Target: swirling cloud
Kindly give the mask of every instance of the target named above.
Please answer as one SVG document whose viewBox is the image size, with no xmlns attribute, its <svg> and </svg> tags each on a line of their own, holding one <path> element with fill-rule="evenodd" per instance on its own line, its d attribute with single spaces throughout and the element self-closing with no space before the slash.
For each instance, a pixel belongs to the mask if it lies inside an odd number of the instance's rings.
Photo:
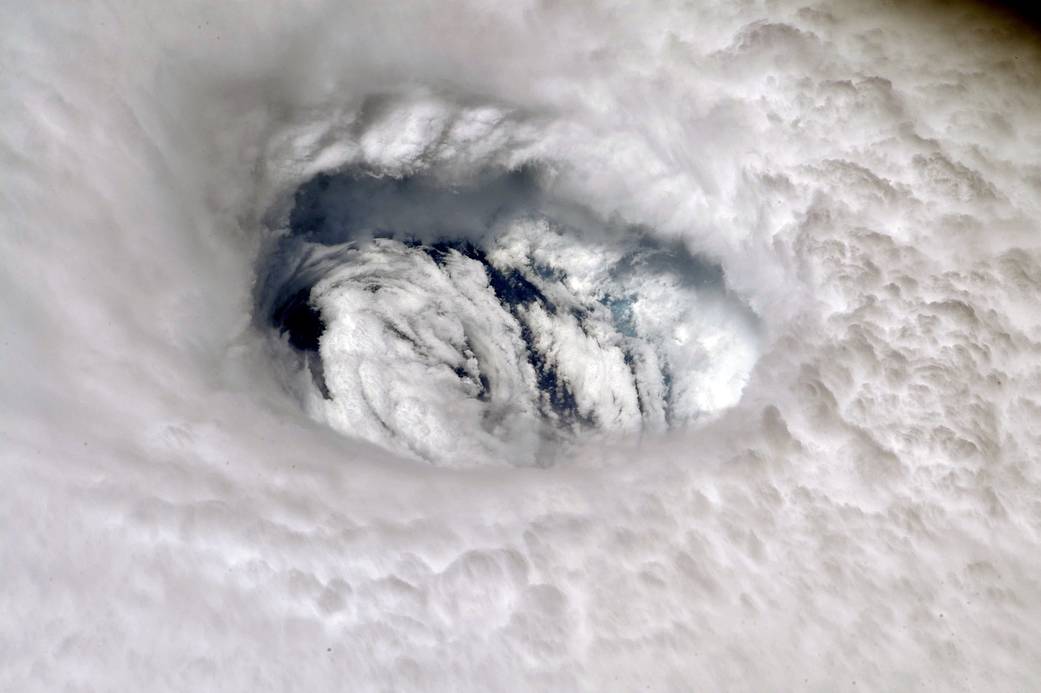
<svg viewBox="0 0 1041 693">
<path fill-rule="evenodd" d="M 779 2 L 763 3 L 337 3 L 279 0 L 246 4 L 0 4 L 0 221 L 0 347 L 1 689 L 364 690 L 1029 689 L 1038 681 L 1039 389 L 1041 50 L 1030 28 L 971 3 Z"/>
</svg>

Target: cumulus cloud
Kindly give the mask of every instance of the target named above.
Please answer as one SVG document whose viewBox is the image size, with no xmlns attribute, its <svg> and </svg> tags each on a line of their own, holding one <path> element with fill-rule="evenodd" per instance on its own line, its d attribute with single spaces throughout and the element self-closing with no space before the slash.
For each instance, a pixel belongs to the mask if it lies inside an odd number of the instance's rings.
<svg viewBox="0 0 1041 693">
<path fill-rule="evenodd" d="M 1041 43 L 1013 20 L 969 4 L 895 6 L 872 2 L 666 3 L 644 8 L 562 3 L 273 3 L 124 7 L 11 3 L 0 7 L 0 170 L 2 479 L 4 622 L 0 627 L 0 682 L 5 689 L 483 689 L 610 690 L 910 688 L 1022 690 L 1038 679 L 1038 431 L 1041 174 L 1038 167 Z"/>
</svg>

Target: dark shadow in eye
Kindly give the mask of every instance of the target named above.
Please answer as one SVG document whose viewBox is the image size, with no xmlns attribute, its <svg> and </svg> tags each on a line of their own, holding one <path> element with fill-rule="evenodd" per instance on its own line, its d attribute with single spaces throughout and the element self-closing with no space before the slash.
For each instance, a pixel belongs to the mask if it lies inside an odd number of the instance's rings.
<svg viewBox="0 0 1041 693">
<path fill-rule="evenodd" d="M 283 333 L 288 333 L 288 340 L 293 347 L 302 351 L 318 351 L 320 338 L 325 329 L 319 311 L 309 303 L 310 288 L 300 290 L 276 308 L 272 320 L 273 325 Z"/>
<path fill-rule="evenodd" d="M 484 235 L 498 216 L 519 211 L 530 212 L 539 209 L 540 191 L 536 181 L 537 172 L 531 167 L 489 177 L 465 187 L 450 187 L 430 176 L 420 175 L 396 179 L 355 170 L 334 174 L 321 174 L 306 183 L 296 192 L 289 220 L 290 236 L 311 242 L 329 245 L 376 237 L 387 237 L 432 242 L 440 238 L 477 241 Z"/>
<path fill-rule="evenodd" d="M 444 264 L 445 259 L 450 252 L 454 251 L 465 257 L 480 262 L 483 266 L 491 287 L 499 301 L 505 306 L 511 307 L 539 302 L 549 311 L 555 311 L 553 304 L 523 273 L 516 269 L 500 269 L 490 262 L 485 252 L 468 241 L 439 241 L 428 246 L 418 246 L 440 265 Z"/>
<path fill-rule="evenodd" d="M 304 354 L 315 386 L 325 399 L 332 399 L 324 375 L 324 366 L 319 353 L 320 338 L 325 330 L 325 325 L 318 310 L 310 302 L 310 287 L 297 291 L 277 307 L 272 316 L 272 325 L 282 334 L 287 334 L 290 345 Z"/>
</svg>

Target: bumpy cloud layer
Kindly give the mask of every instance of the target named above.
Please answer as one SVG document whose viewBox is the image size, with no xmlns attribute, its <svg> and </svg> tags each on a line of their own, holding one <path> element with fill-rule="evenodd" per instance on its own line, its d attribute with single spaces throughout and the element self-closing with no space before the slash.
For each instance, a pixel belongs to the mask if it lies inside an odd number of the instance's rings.
<svg viewBox="0 0 1041 693">
<path fill-rule="evenodd" d="M 10 3 L 0 8 L 1 235 L 0 501 L 3 535 L 0 689 L 376 690 L 1029 689 L 1041 675 L 1037 575 L 1041 359 L 1041 168 L 1041 44 L 1024 30 L 974 6 L 859 2 L 661 3 L 642 8 L 606 3 L 335 3 L 276 1 L 120 8 L 91 3 Z"/>
</svg>

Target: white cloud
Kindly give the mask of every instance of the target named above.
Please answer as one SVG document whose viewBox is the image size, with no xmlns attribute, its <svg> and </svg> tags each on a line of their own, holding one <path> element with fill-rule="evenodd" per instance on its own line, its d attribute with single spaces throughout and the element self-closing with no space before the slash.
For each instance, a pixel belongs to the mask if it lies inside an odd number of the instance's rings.
<svg viewBox="0 0 1041 693">
<path fill-rule="evenodd" d="M 1038 165 L 1041 54 L 1035 37 L 969 4 L 899 6 L 848 2 L 628 6 L 334 3 L 281 1 L 108 7 L 93 3 L 0 5 L 0 255 L 0 489 L 3 536 L 0 689 L 101 689 L 372 690 L 547 689 L 1029 689 L 1038 678 L 1037 453 L 1041 182 Z M 685 346 L 664 354 L 692 377 L 681 395 L 689 410 L 735 404 L 700 425 L 583 441 L 546 470 L 484 463 L 486 451 L 534 452 L 526 375 L 511 318 L 491 304 L 473 261 L 456 257 L 443 267 L 387 241 L 358 247 L 366 261 L 324 273 L 322 311 L 344 311 L 322 351 L 338 350 L 329 384 L 348 399 L 365 391 L 411 449 L 454 449 L 473 464 L 461 470 L 421 464 L 381 445 L 336 432 L 336 404 L 299 405 L 307 372 L 254 316 L 256 270 L 287 223 L 294 190 L 326 166 L 366 166 L 397 174 L 421 170 L 461 190 L 495 172 L 536 163 L 556 221 L 576 228 L 606 219 L 592 235 L 512 235 L 499 256 L 569 263 L 572 295 L 594 296 L 606 285 L 599 262 L 627 247 L 629 223 L 649 228 L 657 248 L 675 242 L 724 269 L 727 292 L 694 290 L 666 271 L 633 273 L 632 319 L 640 331 Z M 568 375 L 588 405 L 632 412 L 616 361 L 591 362 L 593 344 L 611 354 L 607 313 L 597 313 L 604 334 L 580 335 L 568 317 L 546 327 L 554 353 L 580 353 Z M 489 404 L 465 396 L 476 387 L 438 363 L 473 368 L 460 337 L 470 328 L 472 356 L 492 363 L 511 394 Z M 377 302 L 350 275 L 385 263 L 408 270 Z M 476 239 L 486 210 L 470 198 L 435 210 Z M 388 220 L 414 225 L 429 199 L 387 210 Z M 647 393 L 664 353 L 641 348 Z M 488 409 L 508 409 L 497 431 L 474 427 Z M 423 351 L 387 331 L 393 319 L 414 334 Z M 753 331 L 738 306 L 747 304 L 761 322 Z"/>
</svg>

